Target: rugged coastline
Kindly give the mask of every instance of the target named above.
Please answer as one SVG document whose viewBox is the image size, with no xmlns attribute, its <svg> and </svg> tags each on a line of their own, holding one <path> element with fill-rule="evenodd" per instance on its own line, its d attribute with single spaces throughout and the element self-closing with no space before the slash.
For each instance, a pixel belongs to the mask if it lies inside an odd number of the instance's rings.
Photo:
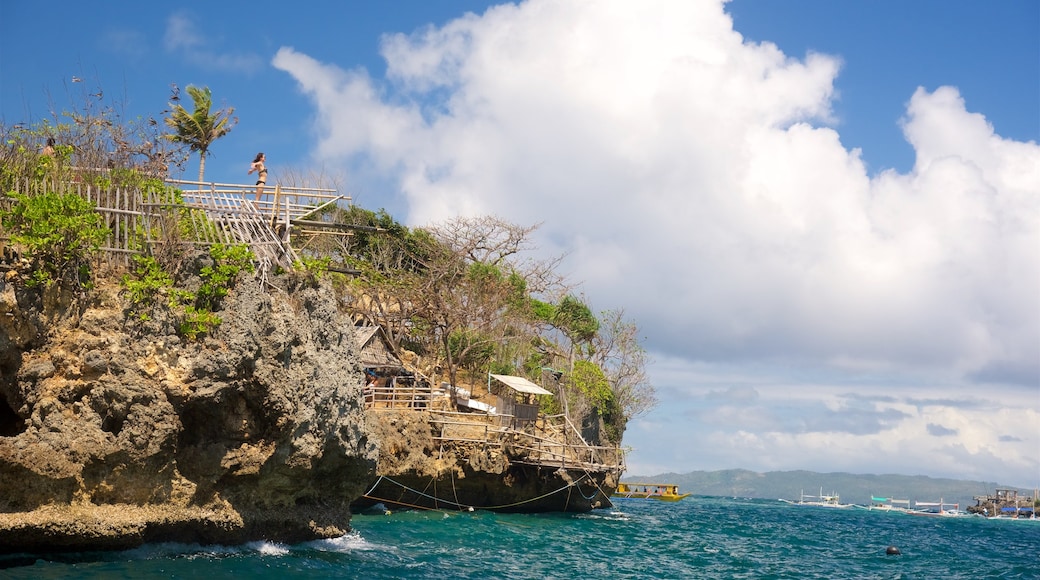
<svg viewBox="0 0 1040 580">
<path fill-rule="evenodd" d="M 375 469 L 376 445 L 365 432 L 357 357 L 349 320 L 337 311 L 334 294 L 320 285 L 265 291 L 251 278 L 227 297 L 220 326 L 203 342 L 183 341 L 164 321 L 128 322 L 118 285 L 101 286 L 86 305 L 70 295 L 31 292 L 10 282 L 17 275 L 12 269 L 0 284 L 0 485 L 0 548 L 3 552 L 125 548 L 153 541 L 232 543 L 264 538 L 292 541 L 341 535 L 349 529 L 350 500 L 363 492 Z M 289 276 L 278 283 L 294 286 L 299 281 Z"/>
<path fill-rule="evenodd" d="M 429 509 L 493 509 L 518 512 L 585 511 L 606 506 L 623 469 L 623 452 L 615 446 L 592 446 L 543 415 L 528 423 L 502 425 L 503 417 L 460 411 L 443 391 L 418 408 L 367 404 L 361 381 L 365 364 L 352 320 L 340 311 L 334 290 L 304 275 L 286 274 L 264 281 L 244 275 L 219 311 L 223 322 L 201 342 L 182 339 L 162 316 L 144 322 L 127 317 L 128 302 L 110 278 L 86 296 L 31 291 L 13 282 L 20 275 L 14 267 L 0 283 L 0 480 L 0 553 L 125 549 L 156 542 L 237 544 L 260 539 L 293 542 L 341 536 L 349 530 L 351 514 L 376 504 Z"/>
</svg>

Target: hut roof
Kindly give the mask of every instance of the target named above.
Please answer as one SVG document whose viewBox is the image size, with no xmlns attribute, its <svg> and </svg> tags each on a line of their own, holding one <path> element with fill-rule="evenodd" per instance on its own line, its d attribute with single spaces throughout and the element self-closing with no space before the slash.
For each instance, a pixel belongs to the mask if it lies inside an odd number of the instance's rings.
<svg viewBox="0 0 1040 580">
<path fill-rule="evenodd" d="M 354 327 L 355 340 L 360 351 L 360 358 L 362 366 L 367 368 L 380 367 L 404 367 L 403 363 L 399 356 L 380 326 Z"/>
<path fill-rule="evenodd" d="M 491 377 L 505 384 L 517 392 L 528 394 L 543 395 L 552 395 L 552 393 L 524 378 L 516 376 L 491 374 Z"/>
</svg>

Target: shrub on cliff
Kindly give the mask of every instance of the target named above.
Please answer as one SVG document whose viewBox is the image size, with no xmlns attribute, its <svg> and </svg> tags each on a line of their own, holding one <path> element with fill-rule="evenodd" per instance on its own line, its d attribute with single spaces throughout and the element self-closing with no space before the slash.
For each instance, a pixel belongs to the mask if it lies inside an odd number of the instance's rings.
<svg viewBox="0 0 1040 580">
<path fill-rule="evenodd" d="M 93 204 L 75 194 L 64 194 L 49 193 L 33 196 L 12 192 L 8 194 L 16 200 L 9 210 L 0 210 L 0 221 L 10 236 L 11 242 L 22 250 L 25 257 L 32 261 L 32 271 L 26 283 L 31 286 L 61 281 L 85 288 L 91 284 L 90 273 L 90 258 L 100 251 L 100 244 L 106 239 L 108 232 Z"/>
<path fill-rule="evenodd" d="M 212 331 L 222 321 L 215 311 L 219 309 L 222 300 L 234 286 L 240 273 L 253 271 L 254 256 L 246 244 L 233 245 L 215 244 L 209 248 L 210 263 L 202 266 L 197 273 L 201 283 L 194 292 L 178 286 L 174 275 L 166 271 L 158 260 L 151 256 L 134 256 L 135 267 L 132 272 L 123 276 L 121 282 L 130 303 L 130 314 L 140 320 L 148 320 L 153 308 L 163 308 L 171 312 L 177 320 L 177 332 L 186 338 L 193 340 Z M 166 297 L 164 301 L 157 298 Z"/>
</svg>

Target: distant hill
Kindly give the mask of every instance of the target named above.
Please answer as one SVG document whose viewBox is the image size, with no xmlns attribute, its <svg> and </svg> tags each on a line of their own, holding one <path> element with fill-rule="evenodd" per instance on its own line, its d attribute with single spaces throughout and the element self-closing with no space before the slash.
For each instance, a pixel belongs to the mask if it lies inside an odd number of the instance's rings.
<svg viewBox="0 0 1040 580">
<path fill-rule="evenodd" d="M 917 501 L 959 503 L 961 509 L 976 505 L 974 497 L 993 494 L 998 487 L 1004 489 L 1019 489 L 1019 496 L 1033 498 L 1033 491 L 991 482 L 960 480 L 890 474 L 821 473 L 808 471 L 777 471 L 762 473 L 739 469 L 714 471 L 695 471 L 684 474 L 666 473 L 655 475 L 626 475 L 621 481 L 630 482 L 673 483 L 679 485 L 680 491 L 698 495 L 797 500 L 802 492 L 814 495 L 819 494 L 821 486 L 826 494 L 834 493 L 840 496 L 842 502 L 869 505 L 872 495 Z"/>
</svg>

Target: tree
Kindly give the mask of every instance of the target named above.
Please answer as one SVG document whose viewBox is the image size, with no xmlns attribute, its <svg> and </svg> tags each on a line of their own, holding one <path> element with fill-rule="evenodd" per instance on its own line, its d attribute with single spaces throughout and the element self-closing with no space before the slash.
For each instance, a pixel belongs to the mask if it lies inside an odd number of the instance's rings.
<svg viewBox="0 0 1040 580">
<path fill-rule="evenodd" d="M 229 133 L 238 121 L 237 117 L 231 117 L 234 111 L 233 107 L 218 110 L 211 114 L 212 96 L 209 87 L 201 88 L 189 85 L 186 89 L 194 104 L 194 113 L 189 113 L 179 102 L 179 97 L 176 86 L 170 104 L 171 108 L 169 116 L 165 119 L 165 123 L 176 132 L 166 136 L 172 141 L 188 145 L 190 151 L 200 153 L 199 182 L 203 182 L 206 157 L 213 142 Z"/>
<path fill-rule="evenodd" d="M 649 361 L 647 353 L 640 343 L 637 326 L 633 323 L 626 321 L 622 310 L 609 310 L 601 313 L 599 319 L 601 324 L 593 341 L 593 353 L 591 360 L 604 370 L 615 400 L 623 414 L 618 423 L 620 429 L 630 419 L 649 411 L 657 404 L 656 392 L 646 373 L 646 367 Z"/>
<path fill-rule="evenodd" d="M 486 361 L 486 350 L 506 345 L 510 339 L 524 334 L 518 330 L 529 323 L 529 315 L 524 309 L 530 292 L 552 282 L 550 262 L 519 259 L 518 254 L 529 248 L 529 236 L 538 226 L 519 226 L 495 217 L 458 218 L 420 230 L 428 235 L 415 237 L 409 251 L 417 267 L 409 276 L 411 280 L 407 291 L 416 327 L 425 329 L 431 342 L 439 345 L 451 383 L 456 384 L 458 363 L 468 361 Z"/>
</svg>

